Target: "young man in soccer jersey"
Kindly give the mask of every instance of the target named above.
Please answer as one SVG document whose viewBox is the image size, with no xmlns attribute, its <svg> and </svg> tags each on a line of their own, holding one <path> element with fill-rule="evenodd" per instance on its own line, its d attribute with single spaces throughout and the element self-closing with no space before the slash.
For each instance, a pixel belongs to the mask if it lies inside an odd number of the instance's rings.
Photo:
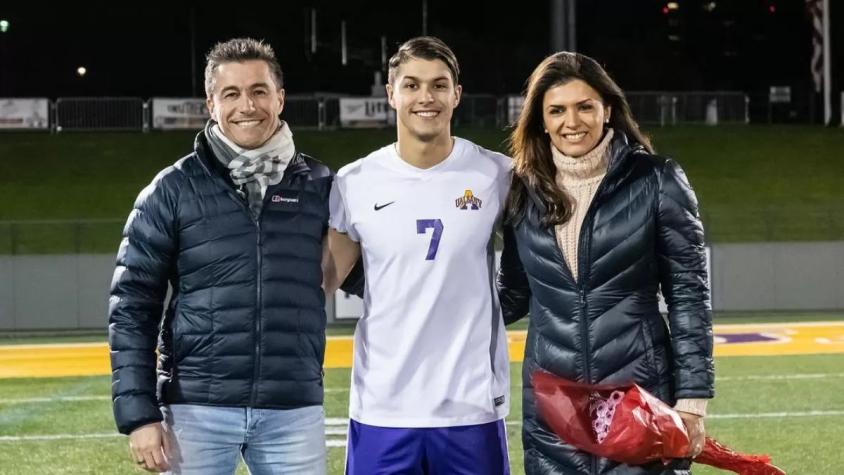
<svg viewBox="0 0 844 475">
<path fill-rule="evenodd" d="M 332 291 L 362 253 L 366 278 L 363 315 L 356 327 L 350 401 L 350 422 L 346 472 L 353 475 L 392 473 L 472 473 L 490 475 L 509 473 L 504 419 L 509 407 L 509 369 L 506 338 L 493 283 L 493 233 L 505 201 L 510 175 L 510 158 L 451 135 L 450 118 L 461 97 L 457 62 L 452 51 L 437 38 L 423 37 L 407 40 L 390 60 L 387 90 L 390 105 L 396 110 L 398 140 L 339 170 L 330 197 L 329 260 L 335 271 L 327 273 L 326 289 Z"/>
</svg>

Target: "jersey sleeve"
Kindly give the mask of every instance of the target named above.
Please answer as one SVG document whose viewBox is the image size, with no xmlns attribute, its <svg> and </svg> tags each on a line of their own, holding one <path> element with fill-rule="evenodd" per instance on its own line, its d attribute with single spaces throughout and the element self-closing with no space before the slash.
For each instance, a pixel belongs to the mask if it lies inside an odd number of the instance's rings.
<svg viewBox="0 0 844 475">
<path fill-rule="evenodd" d="M 346 235 L 354 241 L 359 242 L 360 240 L 359 236 L 355 233 L 350 221 L 350 214 L 346 202 L 347 202 L 345 177 L 338 175 L 333 182 L 329 199 L 329 209 L 330 215 L 329 222 L 329 226 L 338 232 Z"/>
<path fill-rule="evenodd" d="M 498 171 L 497 181 L 498 191 L 501 197 L 502 209 L 503 210 L 509 191 L 511 185 L 513 170 L 513 163 L 511 157 L 501 154 L 496 154 L 497 167 Z"/>
</svg>

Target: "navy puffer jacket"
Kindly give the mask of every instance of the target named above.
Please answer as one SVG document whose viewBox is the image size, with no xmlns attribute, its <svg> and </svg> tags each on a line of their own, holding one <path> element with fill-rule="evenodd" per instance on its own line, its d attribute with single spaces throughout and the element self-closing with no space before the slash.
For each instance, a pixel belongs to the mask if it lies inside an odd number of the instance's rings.
<svg viewBox="0 0 844 475">
<path fill-rule="evenodd" d="M 535 195 L 529 199 L 524 217 L 505 228 L 505 245 L 498 282 L 502 307 L 507 323 L 531 313 L 523 367 L 523 392 L 525 468 L 527 474 L 617 474 L 686 473 L 687 461 L 679 461 L 667 471 L 660 463 L 643 467 L 621 465 L 575 450 L 552 433 L 537 414 L 530 376 L 538 369 L 572 380 L 591 383 L 620 383 L 635 382 L 671 405 L 679 398 L 712 398 L 714 386 L 711 316 L 703 234 L 696 198 L 681 168 L 671 160 L 648 154 L 642 147 L 629 144 L 623 134 L 617 133 L 612 142 L 608 172 L 600 185 L 582 225 L 578 249 L 578 281 L 573 279 L 556 241 L 553 227 L 542 226 L 538 220 L 545 207 Z M 657 295 L 661 288 L 669 307 L 667 322 L 659 312 Z"/>
<path fill-rule="evenodd" d="M 161 172 L 139 196 L 127 222 L 112 283 L 109 310 L 109 336 L 113 381 L 113 409 L 119 431 L 125 434 L 144 424 L 161 420 L 158 404 L 185 403 L 204 405 L 286 409 L 323 404 L 322 365 L 324 357 L 326 320 L 321 268 L 322 242 L 327 230 L 328 198 L 333 176 L 328 167 L 298 152 L 289 164 L 280 183 L 267 189 L 261 217 L 256 221 L 249 212 L 247 202 L 237 194 L 226 169 L 211 153 L 203 131 L 198 134 L 193 153 Z M 162 320 L 162 308 L 169 281 L 172 296 Z M 158 365 L 155 354 L 160 333 Z"/>
</svg>

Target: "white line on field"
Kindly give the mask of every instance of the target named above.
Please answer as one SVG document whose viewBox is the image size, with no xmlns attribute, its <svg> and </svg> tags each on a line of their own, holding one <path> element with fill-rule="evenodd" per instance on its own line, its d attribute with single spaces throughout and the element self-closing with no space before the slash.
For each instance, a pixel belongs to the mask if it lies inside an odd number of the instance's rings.
<svg viewBox="0 0 844 475">
<path fill-rule="evenodd" d="M 94 348 L 101 347 L 105 349 L 108 349 L 108 344 L 104 342 L 90 342 L 88 343 L 55 343 L 33 344 L 20 344 L 0 345 L 0 352 L 5 351 L 14 351 L 36 349 L 41 349 L 84 348 Z"/>
<path fill-rule="evenodd" d="M 94 395 L 88 396 L 67 396 L 45 397 L 21 398 L 0 398 L 0 404 L 18 404 L 41 403 L 64 402 L 92 401 L 105 400 L 111 400 L 111 396 L 102 395 L 98 396 Z M 346 393 L 350 390 L 342 388 L 328 388 L 324 390 L 327 393 Z"/>
<path fill-rule="evenodd" d="M 748 413 L 744 414 L 740 413 L 732 414 L 711 414 L 706 416 L 706 419 L 742 419 L 765 418 L 778 418 L 801 417 L 832 416 L 840 416 L 844 415 L 844 410 L 833 410 L 831 411 L 816 411 L 794 412 L 757 413 Z"/>
<path fill-rule="evenodd" d="M 844 416 L 844 410 L 826 411 L 785 412 L 767 413 L 709 414 L 706 419 L 738 419 L 771 418 L 809 417 L 828 416 Z M 67 434 L 51 434 L 16 436 L 0 436 L 0 443 L 5 442 L 40 441 L 92 439 L 122 437 L 121 434 L 111 432 L 109 433 Z M 326 426 L 335 426 L 348 424 L 348 419 L 342 418 L 326 418 Z M 340 428 L 326 427 L 326 435 L 346 435 L 347 431 L 345 427 Z M 325 444 L 329 447 L 345 447 L 347 441 L 338 439 L 327 439 Z M 508 421 L 507 426 L 520 426 L 522 421 Z"/>
<path fill-rule="evenodd" d="M 837 327 L 844 326 L 844 322 L 838 321 L 815 321 L 811 322 L 774 323 L 753 323 L 731 324 L 715 324 L 713 329 L 717 332 L 719 330 L 750 328 L 786 328 L 817 327 L 824 326 Z"/>
<path fill-rule="evenodd" d="M 59 396 L 57 397 L 45 397 L 23 398 L 18 398 L 0 399 L 0 404 L 16 404 L 39 403 L 62 402 L 92 401 L 101 400 L 111 400 L 111 396 Z"/>
<path fill-rule="evenodd" d="M 707 419 L 736 419 L 759 418 L 778 418 L 801 417 L 828 416 L 839 416 L 844 415 L 844 410 L 830 410 L 828 411 L 781 412 L 765 413 L 757 413 L 711 414 L 706 416 Z M 346 427 L 350 420 L 346 418 L 326 418 L 325 422 L 326 426 L 342 427 L 343 433 L 346 433 Z M 509 420 L 505 422 L 509 426 L 521 426 L 521 420 Z"/>
<path fill-rule="evenodd" d="M 844 377 L 844 373 L 808 373 L 806 374 L 760 375 L 732 376 L 716 377 L 716 382 L 747 381 L 764 381 L 817 379 L 836 378 Z M 67 396 L 45 397 L 21 398 L 0 398 L 0 404 L 20 404 L 85 401 L 110 400 L 112 396 L 95 396 Z M 323 391 L 327 393 L 349 393 L 349 388 L 327 388 Z"/>
<path fill-rule="evenodd" d="M 67 439 L 84 439 L 107 438 L 122 436 L 118 433 L 90 433 L 88 434 L 59 434 L 39 435 L 17 436 L 0 436 L 0 442 L 32 441 L 62 440 Z"/>
<path fill-rule="evenodd" d="M 59 434 L 41 435 L 19 436 L 0 436 L 0 443 L 6 442 L 41 441 L 66 440 L 93 439 L 124 437 L 118 433 L 91 433 L 89 434 Z M 345 447 L 347 441 L 340 439 L 326 439 L 326 447 Z M 327 435 L 332 435 L 331 433 L 327 432 Z M 345 435 L 345 433 L 338 435 Z"/>
<path fill-rule="evenodd" d="M 844 378 L 844 372 L 837 373 L 821 373 L 757 375 L 733 376 L 716 377 L 716 382 L 769 381 L 806 380 L 811 379 Z M 101 395 L 99 396 L 92 395 L 90 396 L 68 396 L 46 397 L 20 398 L 0 398 L 0 405 L 7 404 L 29 404 L 38 403 L 71 402 L 88 401 L 111 400 L 110 396 Z M 348 393 L 349 388 L 326 388 L 325 393 Z M 345 418 L 343 424 L 348 424 L 348 420 Z"/>
<path fill-rule="evenodd" d="M 716 382 L 725 381 L 736 381 L 759 380 L 791 380 L 814 379 L 820 379 L 844 377 L 844 373 L 807 373 L 805 374 L 794 374 L 772 375 L 756 375 L 736 376 L 716 377 Z"/>
</svg>

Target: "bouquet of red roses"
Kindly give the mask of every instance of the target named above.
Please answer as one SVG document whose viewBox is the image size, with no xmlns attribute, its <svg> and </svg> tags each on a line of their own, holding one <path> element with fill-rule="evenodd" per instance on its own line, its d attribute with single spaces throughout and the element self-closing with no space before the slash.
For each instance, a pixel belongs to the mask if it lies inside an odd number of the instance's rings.
<svg viewBox="0 0 844 475">
<path fill-rule="evenodd" d="M 538 412 L 550 428 L 564 441 L 582 451 L 630 465 L 639 465 L 654 461 L 688 457 L 689 439 L 684 424 L 677 413 L 669 406 L 637 385 L 590 385 L 572 382 L 538 370 L 532 378 Z M 693 461 L 745 475 L 785 475 L 784 471 L 770 464 L 768 455 L 751 455 L 738 453 L 707 437 L 703 452 Z"/>
</svg>

